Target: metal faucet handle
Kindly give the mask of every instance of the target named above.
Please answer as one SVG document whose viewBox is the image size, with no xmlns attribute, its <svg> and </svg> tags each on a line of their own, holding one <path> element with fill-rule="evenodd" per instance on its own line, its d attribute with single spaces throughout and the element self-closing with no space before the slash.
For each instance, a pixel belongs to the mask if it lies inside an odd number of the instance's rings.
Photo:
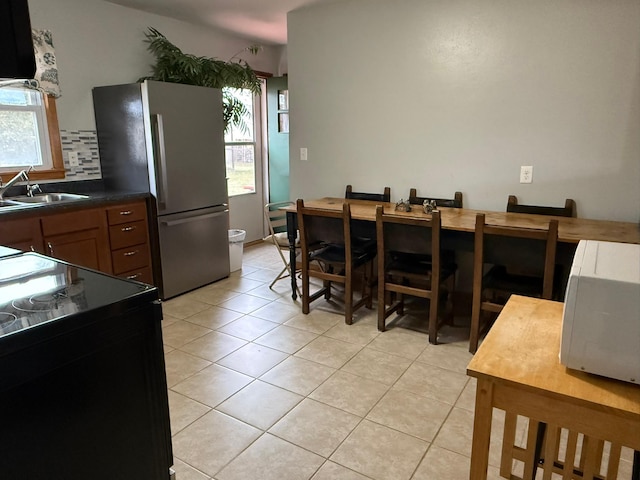
<svg viewBox="0 0 640 480">
<path fill-rule="evenodd" d="M 35 184 L 31 185 L 27 185 L 26 187 L 27 191 L 27 196 L 32 197 L 33 197 L 35 193 L 40 192 L 38 193 L 42 193 L 42 191 L 39 185 L 40 184 Z"/>
</svg>

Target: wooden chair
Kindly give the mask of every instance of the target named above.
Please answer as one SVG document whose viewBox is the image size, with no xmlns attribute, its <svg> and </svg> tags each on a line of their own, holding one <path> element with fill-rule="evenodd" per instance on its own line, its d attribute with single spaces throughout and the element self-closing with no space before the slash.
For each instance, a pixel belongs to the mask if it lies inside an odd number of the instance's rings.
<svg viewBox="0 0 640 480">
<path fill-rule="evenodd" d="M 376 223 L 378 262 L 378 330 L 385 331 L 386 327 L 385 321 L 393 313 L 397 311 L 400 315 L 404 315 L 404 295 L 430 299 L 428 327 L 430 343 L 437 344 L 438 319 L 439 301 L 442 295 L 441 284 L 454 274 L 456 266 L 449 264 L 442 265 L 440 251 L 440 231 L 441 225 L 439 212 L 434 212 L 430 219 L 411 217 L 403 217 L 385 214 L 382 206 L 378 205 L 376 209 Z M 390 293 L 391 305 L 387 308 L 386 303 L 387 293 Z"/>
<path fill-rule="evenodd" d="M 411 205 L 423 205 L 425 200 L 431 201 L 435 200 L 437 207 L 463 208 L 462 192 L 455 192 L 453 199 L 447 199 L 431 197 L 418 197 L 416 188 L 411 188 L 410 191 L 408 200 Z M 455 264 L 455 251 L 446 248 L 441 250 L 441 255 L 444 262 L 451 264 Z M 456 278 L 455 280 L 455 274 L 449 278 L 448 289 L 449 295 L 453 297 L 455 290 L 455 286 Z"/>
<path fill-rule="evenodd" d="M 264 215 L 268 225 L 269 231 L 269 235 L 262 240 L 272 245 L 276 248 L 284 266 L 280 272 L 274 279 L 268 287 L 272 289 L 275 283 L 279 280 L 289 277 L 297 272 L 292 272 L 287 258 L 290 250 L 290 246 L 286 230 L 286 213 L 281 208 L 296 204 L 290 201 L 277 202 L 267 203 L 264 208 Z M 300 248 L 299 239 L 297 239 L 295 247 L 298 255 Z M 296 285 L 297 293 L 301 296 L 300 288 Z M 301 270 L 297 267 L 297 271 Z"/>
<path fill-rule="evenodd" d="M 556 251 L 558 232 L 558 220 L 551 220 L 547 229 L 518 228 L 485 224 L 485 214 L 477 214 L 475 231 L 472 311 L 469 352 L 476 353 L 480 334 L 486 330 L 480 323 L 483 311 L 498 313 L 502 310 L 504 303 L 512 293 L 551 299 L 553 290 Z M 518 271 L 507 271 L 506 264 L 518 265 Z M 485 263 L 495 264 L 487 273 L 483 275 Z"/>
<path fill-rule="evenodd" d="M 356 199 L 376 201 L 383 202 L 390 202 L 390 187 L 384 187 L 384 193 L 382 194 L 373 193 L 353 192 L 351 185 L 347 185 L 345 193 L 345 199 Z"/>
<path fill-rule="evenodd" d="M 351 324 L 354 312 L 362 306 L 372 307 L 371 279 L 373 272 L 373 260 L 376 254 L 375 243 L 362 244 L 353 241 L 351 233 L 351 216 L 349 204 L 345 203 L 341 212 L 305 207 L 302 199 L 297 199 L 298 226 L 300 231 L 302 287 L 302 312 L 308 315 L 311 303 L 322 296 L 328 301 L 331 297 L 331 287 L 333 282 L 344 284 L 345 324 Z M 363 274 L 361 299 L 353 304 L 353 280 L 355 269 L 361 269 Z M 310 295 L 310 277 L 323 279 L 323 288 Z M 311 262 L 320 263 L 321 270 L 310 269 Z"/>
<path fill-rule="evenodd" d="M 566 217 L 576 217 L 576 205 L 574 199 L 566 199 L 564 207 L 551 207 L 545 206 L 523 205 L 518 204 L 517 197 L 509 194 L 507 206 L 507 212 L 535 214 Z"/>
<path fill-rule="evenodd" d="M 409 195 L 409 203 L 413 205 L 423 205 L 425 200 L 435 200 L 437 206 L 442 207 L 463 208 L 462 192 L 455 192 L 453 199 L 447 199 L 431 197 L 417 197 L 417 190 L 411 187 Z"/>
<path fill-rule="evenodd" d="M 564 207 L 555 207 L 528 205 L 519 205 L 516 196 L 512 195 L 508 196 L 507 212 L 544 215 L 550 216 L 569 217 L 576 217 L 576 205 L 573 199 L 566 199 Z M 554 284 L 554 293 L 553 300 L 563 301 L 564 297 L 564 291 L 566 287 L 565 281 L 567 276 L 565 272 L 564 267 L 560 265 L 556 265 Z"/>
</svg>

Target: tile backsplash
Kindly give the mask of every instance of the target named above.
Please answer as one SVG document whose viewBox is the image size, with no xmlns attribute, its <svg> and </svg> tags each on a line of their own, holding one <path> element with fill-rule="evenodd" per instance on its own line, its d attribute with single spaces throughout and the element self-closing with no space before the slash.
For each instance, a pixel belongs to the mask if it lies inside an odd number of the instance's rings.
<svg viewBox="0 0 640 480">
<path fill-rule="evenodd" d="M 96 130 L 60 130 L 60 134 L 62 149 L 65 171 L 65 179 L 68 181 L 101 179 L 101 173 L 97 137 Z M 70 159 L 70 153 L 77 156 L 77 163 L 74 159 Z"/>
</svg>

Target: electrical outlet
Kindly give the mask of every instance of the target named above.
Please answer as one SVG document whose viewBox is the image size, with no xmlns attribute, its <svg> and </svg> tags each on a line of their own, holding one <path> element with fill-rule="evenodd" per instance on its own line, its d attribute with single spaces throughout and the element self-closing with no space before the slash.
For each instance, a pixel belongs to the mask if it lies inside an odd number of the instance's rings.
<svg viewBox="0 0 640 480">
<path fill-rule="evenodd" d="M 68 157 L 69 165 L 72 167 L 77 167 L 79 166 L 78 153 L 74 151 L 70 151 L 69 153 L 68 151 Z"/>
<path fill-rule="evenodd" d="M 304 148 L 300 148 L 300 160 L 303 161 L 307 161 L 308 159 L 308 149 L 303 147 Z"/>
<path fill-rule="evenodd" d="M 533 166 L 521 166 L 520 177 L 520 183 L 532 183 L 533 178 Z"/>
</svg>

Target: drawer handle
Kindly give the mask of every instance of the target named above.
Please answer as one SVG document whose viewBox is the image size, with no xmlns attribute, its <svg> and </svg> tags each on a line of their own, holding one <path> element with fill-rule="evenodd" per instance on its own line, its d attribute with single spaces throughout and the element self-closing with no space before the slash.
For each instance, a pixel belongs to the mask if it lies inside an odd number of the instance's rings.
<svg viewBox="0 0 640 480">
<path fill-rule="evenodd" d="M 122 233 L 123 232 L 127 232 L 132 231 L 136 229 L 136 226 L 128 226 L 121 228 Z"/>
<path fill-rule="evenodd" d="M 133 280 L 141 276 L 143 274 L 139 273 L 135 273 L 137 274 L 129 275 L 125 278 L 132 280 Z"/>
<path fill-rule="evenodd" d="M 120 211 L 119 214 L 124 216 L 131 215 L 132 213 L 132 211 L 128 210 L 124 211 Z"/>
<path fill-rule="evenodd" d="M 122 255 L 127 256 L 131 256 L 135 255 L 139 253 L 139 250 L 134 250 L 136 251 L 132 251 L 126 252 Z"/>
<path fill-rule="evenodd" d="M 50 255 L 53 256 L 54 254 L 54 250 L 53 246 L 51 242 L 47 242 L 47 245 L 49 249 Z"/>
</svg>

